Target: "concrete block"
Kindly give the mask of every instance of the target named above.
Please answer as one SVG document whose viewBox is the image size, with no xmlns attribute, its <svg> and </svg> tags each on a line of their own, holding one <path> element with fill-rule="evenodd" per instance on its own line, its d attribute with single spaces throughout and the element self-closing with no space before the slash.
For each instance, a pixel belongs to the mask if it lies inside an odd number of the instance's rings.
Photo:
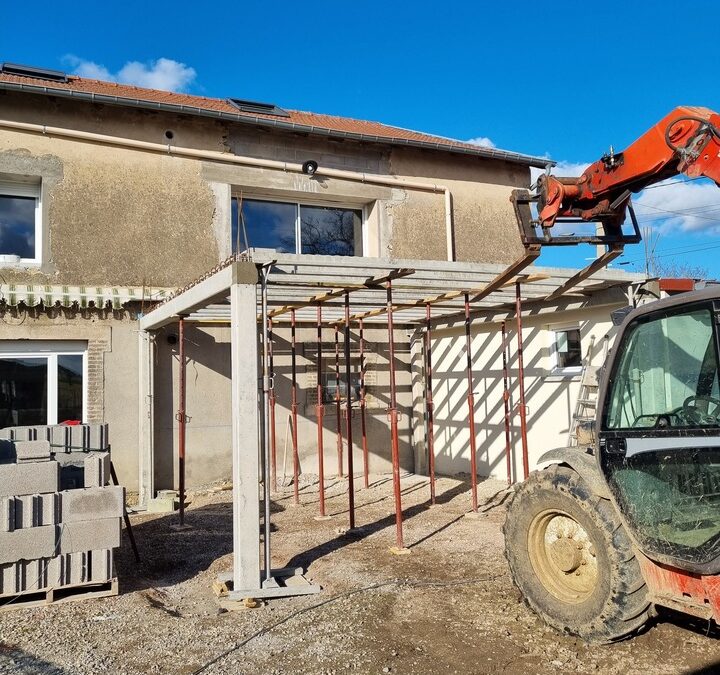
<svg viewBox="0 0 720 675">
<path fill-rule="evenodd" d="M 14 562 L 21 560 L 35 560 L 41 558 L 51 558 L 55 555 L 57 547 L 57 527 L 53 525 L 22 529 L 17 529 L 12 532 L 0 532 L 0 564 Z"/>
<path fill-rule="evenodd" d="M 102 453 L 90 453 L 86 458 L 84 464 L 85 475 L 84 482 L 86 488 L 93 487 L 103 487 L 110 481 L 110 454 L 106 452 Z"/>
<path fill-rule="evenodd" d="M 49 493 L 45 494 L 19 496 L 15 498 L 15 529 L 50 525 L 56 525 L 59 521 L 59 497 L 58 493 Z"/>
<path fill-rule="evenodd" d="M 94 550 L 90 552 L 91 561 L 90 580 L 94 583 L 102 583 L 108 581 L 113 578 L 113 551 L 110 549 Z"/>
<path fill-rule="evenodd" d="M 15 528 L 15 497 L 0 497 L 0 532 L 12 532 Z"/>
<path fill-rule="evenodd" d="M 120 546 L 121 526 L 120 517 L 67 523 L 61 526 L 60 545 L 60 554 L 80 552 L 101 549 L 112 549 Z"/>
<path fill-rule="evenodd" d="M 0 497 L 27 495 L 39 493 L 49 493 L 58 491 L 59 477 L 58 463 L 53 460 L 48 461 L 17 464 L 0 464 Z"/>
<path fill-rule="evenodd" d="M 61 520 L 63 524 L 99 519 L 114 518 L 121 518 L 123 514 L 124 498 L 124 488 L 120 486 L 103 487 L 69 490 L 59 493 L 61 504 Z"/>
<path fill-rule="evenodd" d="M 49 440 L 23 441 L 16 441 L 14 443 L 15 454 L 18 463 L 42 461 L 49 461 L 51 458 L 51 449 Z"/>
<path fill-rule="evenodd" d="M 172 494 L 170 495 L 165 495 L 158 493 L 158 496 L 148 501 L 147 508 L 147 513 L 172 513 L 175 509 L 177 500 L 177 496 Z"/>
<path fill-rule="evenodd" d="M 49 427 L 49 431 L 50 441 L 52 448 L 55 453 L 61 453 L 69 451 L 71 443 L 70 440 L 70 431 L 71 427 L 63 425 L 58 425 Z"/>
</svg>

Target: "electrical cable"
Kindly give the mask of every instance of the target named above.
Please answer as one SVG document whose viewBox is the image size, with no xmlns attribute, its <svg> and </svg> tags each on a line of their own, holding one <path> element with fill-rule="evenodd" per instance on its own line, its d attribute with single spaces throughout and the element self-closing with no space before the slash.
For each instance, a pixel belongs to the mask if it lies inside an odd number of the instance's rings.
<svg viewBox="0 0 720 675">
<path fill-rule="evenodd" d="M 392 586 L 405 586 L 411 588 L 433 587 L 438 588 L 476 584 L 495 580 L 504 576 L 499 574 L 467 580 L 443 581 L 427 581 L 394 579 L 341 593 L 309 606 L 295 611 L 271 625 L 261 628 L 243 640 L 222 652 L 193 671 L 191 675 L 199 675 L 232 653 L 243 647 L 253 640 L 275 629 L 296 617 L 348 597 L 361 593 Z"/>
</svg>

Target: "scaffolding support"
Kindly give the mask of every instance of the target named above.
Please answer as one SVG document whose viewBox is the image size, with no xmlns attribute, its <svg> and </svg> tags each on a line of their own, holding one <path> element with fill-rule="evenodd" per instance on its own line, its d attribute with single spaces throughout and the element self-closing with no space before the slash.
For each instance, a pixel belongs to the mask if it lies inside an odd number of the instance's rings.
<svg viewBox="0 0 720 675">
<path fill-rule="evenodd" d="M 434 412 L 432 392 L 432 364 L 431 321 L 431 305 L 427 302 L 426 307 L 425 355 L 426 394 L 427 436 L 428 462 L 430 481 L 430 490 L 431 504 L 435 506 L 436 500 L 435 471 L 434 432 Z"/>
<path fill-rule="evenodd" d="M 353 442 L 352 419 L 352 378 L 350 338 L 350 324 L 349 320 L 350 312 L 350 294 L 348 290 L 345 294 L 344 309 L 345 313 L 344 338 L 345 375 L 346 393 L 346 434 L 348 450 L 347 456 L 348 470 L 348 496 L 349 518 L 349 527 L 352 531 L 355 527 L 354 481 Z"/>
<path fill-rule="evenodd" d="M 295 505 L 299 505 L 299 464 L 297 422 L 297 379 L 296 356 L 296 321 L 295 310 L 291 309 L 291 400 L 292 434 L 293 470 L 294 500 Z"/>
<path fill-rule="evenodd" d="M 339 329 L 336 324 L 334 329 L 335 351 L 335 393 L 334 397 L 336 412 L 336 437 L 338 465 L 337 477 L 342 479 L 343 473 L 343 444 L 341 420 L 340 373 L 339 346 Z"/>
<path fill-rule="evenodd" d="M 325 499 L 324 470 L 324 452 L 323 433 L 324 429 L 323 424 L 324 411 L 322 379 L 322 304 L 318 302 L 316 311 L 317 323 L 317 382 L 316 386 L 317 398 L 316 412 L 317 424 L 318 479 L 319 479 L 319 514 L 321 518 L 326 518 Z"/>
<path fill-rule="evenodd" d="M 361 426 L 362 441 L 363 465 L 364 487 L 369 489 L 369 456 L 367 439 L 366 418 L 366 396 L 365 373 L 366 364 L 365 364 L 364 341 L 364 329 L 363 320 L 359 319 L 359 345 L 360 363 L 359 369 L 360 385 L 360 404 Z"/>
<path fill-rule="evenodd" d="M 401 497 L 399 452 L 398 419 L 395 370 L 395 347 L 393 317 L 392 281 L 388 280 L 386 285 L 389 355 L 390 404 L 389 411 L 391 426 L 391 451 L 396 522 L 396 542 L 397 546 L 395 552 L 399 553 L 406 551 L 403 540 L 403 519 Z"/>
<path fill-rule="evenodd" d="M 263 266 L 260 272 L 261 289 L 262 337 L 262 415 L 260 420 L 262 461 L 261 463 L 263 490 L 263 554 L 265 582 L 269 583 L 272 577 L 271 562 L 271 500 L 269 464 L 271 463 L 271 450 L 270 446 L 271 430 L 271 417 L 272 371 L 270 358 L 271 348 L 270 321 L 268 315 L 267 288 L 267 280 L 270 270 L 270 266 Z"/>
<path fill-rule="evenodd" d="M 179 526 L 184 527 L 185 503 L 185 468 L 186 446 L 186 426 L 187 422 L 186 407 L 186 365 L 185 342 L 185 316 L 180 316 L 178 323 L 178 347 L 179 369 L 178 390 L 179 409 L 176 415 L 178 423 L 178 459 L 179 481 Z"/>
<path fill-rule="evenodd" d="M 271 476 L 273 491 L 277 493 L 277 463 L 276 440 L 276 401 L 274 385 L 275 379 L 273 345 L 273 322 L 271 316 L 268 320 L 268 341 L 269 375 L 270 379 L 269 386 L 269 408 L 270 426 L 269 433 L 270 437 L 271 455 L 270 459 L 271 465 Z"/>
<path fill-rule="evenodd" d="M 502 321 L 501 325 L 502 339 L 502 357 L 503 379 L 504 428 L 505 438 L 505 448 L 507 475 L 507 479 L 508 485 L 512 485 L 512 469 L 511 446 L 511 427 L 510 404 L 509 378 L 508 369 L 508 346 L 506 321 Z"/>
<path fill-rule="evenodd" d="M 518 376 L 519 398 L 519 408 L 521 431 L 523 474 L 525 480 L 529 475 L 528 441 L 527 434 L 527 415 L 525 395 L 523 350 L 522 319 L 522 308 L 521 285 L 518 281 L 516 285 L 516 313 L 518 340 Z"/>
<path fill-rule="evenodd" d="M 474 400 L 472 362 L 472 346 L 471 327 L 469 293 L 464 293 L 465 320 L 466 356 L 466 371 L 468 392 L 467 393 L 470 460 L 471 486 L 471 495 L 472 509 L 473 513 L 478 513 L 477 479 L 476 437 L 475 433 Z"/>
</svg>

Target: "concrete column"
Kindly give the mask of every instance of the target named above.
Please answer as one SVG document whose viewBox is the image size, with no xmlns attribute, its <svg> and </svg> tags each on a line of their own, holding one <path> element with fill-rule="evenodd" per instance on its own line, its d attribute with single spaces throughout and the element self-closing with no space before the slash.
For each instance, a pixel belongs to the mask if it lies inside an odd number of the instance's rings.
<svg viewBox="0 0 720 675">
<path fill-rule="evenodd" d="M 154 479 L 154 335 L 141 329 L 138 333 L 139 363 L 139 440 L 138 444 L 139 452 L 139 503 L 141 507 L 147 507 L 148 502 L 155 497 Z"/>
<path fill-rule="evenodd" d="M 233 282 L 231 288 L 231 358 L 233 485 L 233 547 L 234 551 L 233 590 L 240 592 L 260 589 L 259 533 L 260 511 L 259 475 L 260 463 L 258 378 L 257 301 L 256 285 L 259 276 L 253 263 L 236 263 L 233 272 Z"/>
</svg>

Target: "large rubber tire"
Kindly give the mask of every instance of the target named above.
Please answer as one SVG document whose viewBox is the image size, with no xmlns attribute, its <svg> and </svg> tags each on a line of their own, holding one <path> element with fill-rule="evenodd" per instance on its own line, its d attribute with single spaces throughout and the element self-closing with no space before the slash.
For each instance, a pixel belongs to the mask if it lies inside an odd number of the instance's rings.
<svg viewBox="0 0 720 675">
<path fill-rule="evenodd" d="M 509 506 L 505 526 L 506 555 L 514 582 L 530 608 L 552 627 L 580 637 L 589 642 L 607 643 L 629 636 L 644 626 L 653 614 L 647 589 L 630 540 L 611 502 L 592 493 L 580 476 L 570 468 L 554 465 L 547 469 L 534 473 L 518 487 Z"/>
</svg>

